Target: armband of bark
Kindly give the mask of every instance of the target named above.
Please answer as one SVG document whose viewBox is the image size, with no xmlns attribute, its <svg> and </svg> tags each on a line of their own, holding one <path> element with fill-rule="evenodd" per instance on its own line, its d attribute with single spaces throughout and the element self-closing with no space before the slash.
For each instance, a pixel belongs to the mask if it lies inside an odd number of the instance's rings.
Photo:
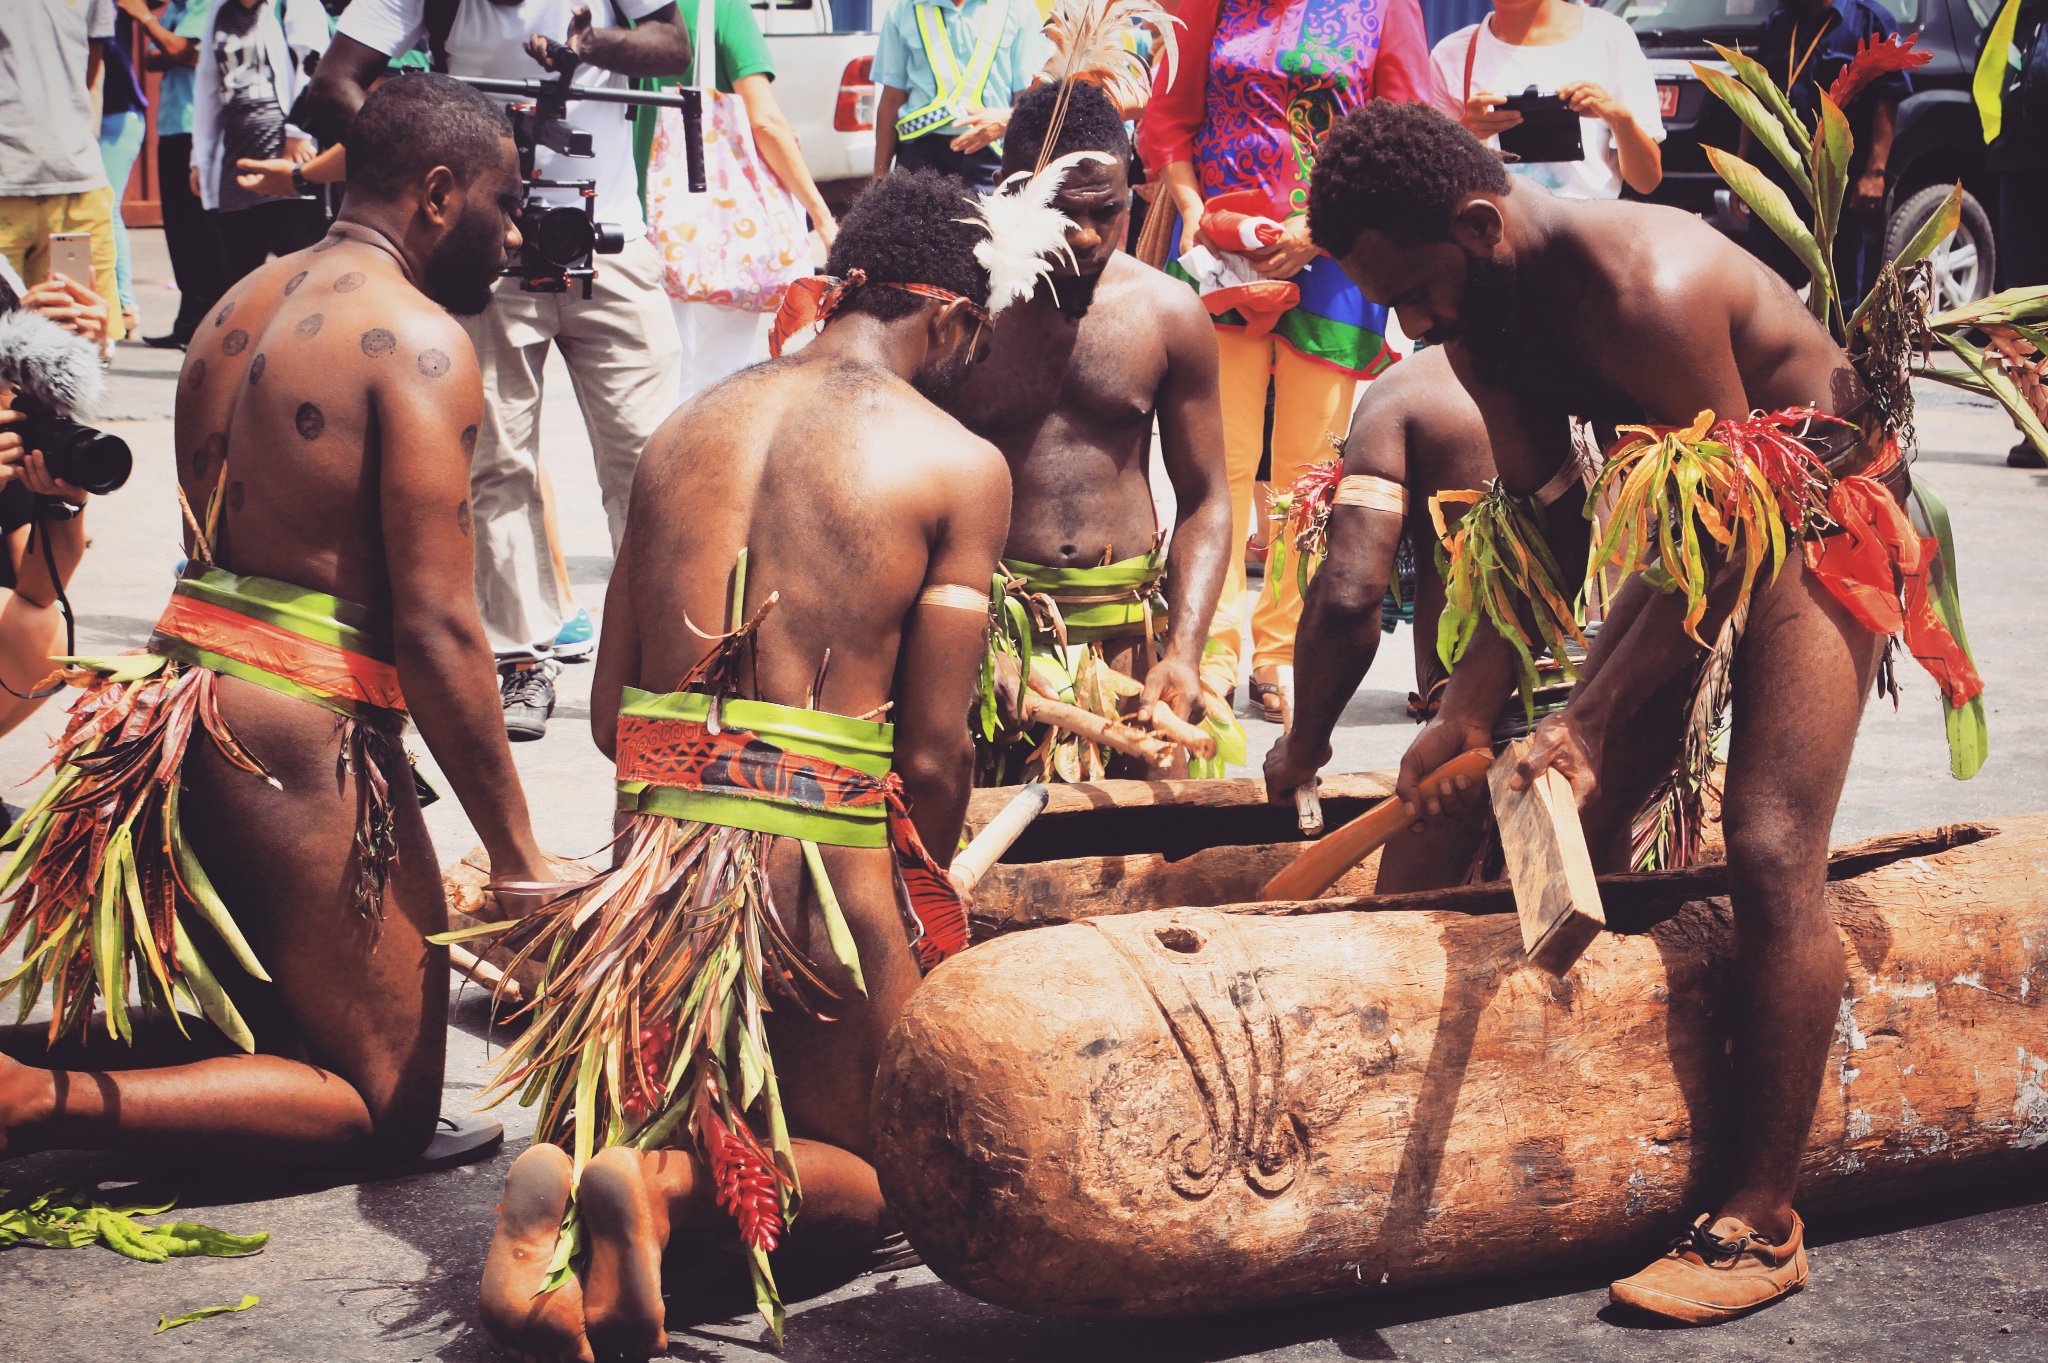
<svg viewBox="0 0 2048 1363">
<path fill-rule="evenodd" d="M 1482 613 L 1515 651 L 1519 689 L 1527 716 L 1533 724 L 1537 652 L 1548 651 L 1567 677 L 1576 681 L 1579 675 L 1564 646 L 1568 639 L 1583 649 L 1587 645 L 1572 603 L 1561 585 L 1562 573 L 1546 541 L 1532 505 L 1506 492 L 1497 480 L 1485 491 L 1445 491 L 1431 498 L 1431 512 L 1438 534 L 1437 565 L 1446 587 L 1446 602 L 1438 626 L 1438 653 L 1446 668 L 1454 668 L 1468 647 Z M 1471 508 L 1454 529 L 1446 528 L 1441 506 L 1469 501 Z"/>
<path fill-rule="evenodd" d="M 1626 573 L 1641 572 L 1650 584 L 1663 592 L 1684 591 L 1688 605 L 1682 628 L 1696 642 L 1708 646 L 1698 631 L 1719 556 L 1742 565 L 1735 609 L 1748 602 L 1757 577 L 1767 564 L 1773 577 L 1782 565 L 1788 545 L 1824 521 L 1831 479 L 1802 436 L 1814 421 L 1833 421 L 1808 409 L 1787 409 L 1716 423 L 1712 410 L 1702 411 L 1690 427 L 1624 426 L 1602 469 L 1586 512 L 1611 493 L 1614 501 L 1587 568 L 1590 576 L 1611 563 Z"/>
</svg>

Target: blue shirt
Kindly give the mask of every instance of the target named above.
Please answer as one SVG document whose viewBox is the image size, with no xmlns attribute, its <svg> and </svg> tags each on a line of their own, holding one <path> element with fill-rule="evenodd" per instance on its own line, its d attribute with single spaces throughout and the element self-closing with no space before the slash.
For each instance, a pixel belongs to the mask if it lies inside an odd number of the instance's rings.
<svg viewBox="0 0 2048 1363">
<path fill-rule="evenodd" d="M 1896 37 L 1899 28 L 1888 10 L 1870 0 L 1835 0 L 1821 16 L 1827 27 L 1809 58 L 1806 54 L 1816 37 L 1816 22 L 1811 16 L 1802 18 L 1782 4 L 1767 17 L 1759 58 L 1782 90 L 1792 67 L 1805 58 L 1799 77 L 1787 91 L 1794 108 L 1811 123 L 1819 108 L 1819 97 L 1854 56 L 1858 45 L 1867 39 Z M 1865 163 L 1874 111 L 1879 102 L 1895 104 L 1912 92 L 1908 74 L 1892 71 L 1868 83 L 1845 111 L 1856 144 L 1849 173 L 1853 181 Z"/>
<path fill-rule="evenodd" d="M 162 72 L 157 103 L 157 129 L 159 136 L 188 135 L 192 132 L 192 108 L 195 71 L 193 67 L 174 64 Z M 208 0 L 170 0 L 160 21 L 163 26 L 179 36 L 195 41 L 203 41 L 205 37 Z"/>
<path fill-rule="evenodd" d="M 877 84 L 908 91 L 901 113 L 917 110 L 936 98 L 937 84 L 917 24 L 917 2 L 901 0 L 891 10 L 879 33 L 872 75 Z M 1039 10 L 1034 0 L 1009 0 L 1004 32 L 981 98 L 985 107 L 1006 108 L 1051 56 L 1051 46 L 1042 38 Z M 963 76 L 969 67 L 990 0 L 967 0 L 959 6 L 944 0 L 936 6 L 943 15 L 948 41 Z M 965 129 L 950 123 L 923 134 L 953 136 Z"/>
</svg>

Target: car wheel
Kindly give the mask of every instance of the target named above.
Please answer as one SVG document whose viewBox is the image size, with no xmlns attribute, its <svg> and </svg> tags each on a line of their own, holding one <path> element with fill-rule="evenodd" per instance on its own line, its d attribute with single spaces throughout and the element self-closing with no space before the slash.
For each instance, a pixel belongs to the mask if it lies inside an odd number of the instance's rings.
<svg viewBox="0 0 2048 1363">
<path fill-rule="evenodd" d="M 1992 292 L 1996 261 L 1996 247 L 1988 215 L 1974 195 L 1964 191 L 1958 230 L 1937 246 L 1929 256 L 1934 296 L 1929 302 L 1936 313 L 1978 300 Z M 1950 185 L 1930 185 L 1912 194 L 1896 206 L 1889 220 L 1884 249 L 1885 259 L 1894 258 L 1950 195 Z"/>
</svg>

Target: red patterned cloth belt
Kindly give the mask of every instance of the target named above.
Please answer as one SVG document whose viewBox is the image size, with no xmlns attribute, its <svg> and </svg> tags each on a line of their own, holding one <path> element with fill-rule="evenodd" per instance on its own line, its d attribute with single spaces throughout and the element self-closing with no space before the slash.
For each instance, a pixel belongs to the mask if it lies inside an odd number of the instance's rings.
<svg viewBox="0 0 2048 1363">
<path fill-rule="evenodd" d="M 632 713 L 635 693 L 630 691 L 617 730 L 617 782 L 638 809 L 834 845 L 890 846 L 922 933 L 915 949 L 926 970 L 968 944 L 966 908 L 945 870 L 931 856 L 915 827 L 898 773 L 875 774 L 771 742 L 737 722 L 756 709 L 815 721 L 848 723 L 842 717 L 755 702 L 724 702 L 725 719 L 715 732 L 704 720 Z M 710 798 L 662 799 L 665 790 Z M 830 733 L 808 739 L 821 747 L 832 744 Z"/>
<path fill-rule="evenodd" d="M 353 712 L 368 709 L 403 712 L 405 705 L 395 664 L 237 609 L 181 591 L 171 596 L 156 626 L 152 652 L 183 654 L 179 642 L 197 651 L 185 659 L 291 694 L 305 693 Z"/>
</svg>

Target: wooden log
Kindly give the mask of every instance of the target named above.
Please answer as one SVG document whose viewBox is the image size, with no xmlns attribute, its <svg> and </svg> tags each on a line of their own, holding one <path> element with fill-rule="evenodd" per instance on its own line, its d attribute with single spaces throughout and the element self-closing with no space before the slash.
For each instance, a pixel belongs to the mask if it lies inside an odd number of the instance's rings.
<svg viewBox="0 0 2048 1363">
<path fill-rule="evenodd" d="M 1046 809 L 1005 857 L 981 876 L 969 916 L 976 940 L 1094 915 L 1194 904 L 1228 903 L 1258 898 L 1265 883 L 1291 863 L 1301 849 L 1293 809 L 1269 804 L 1261 779 L 1065 783 L 1048 787 Z M 1322 788 L 1334 815 L 1345 819 L 1392 793 L 1393 772 L 1328 774 Z M 1001 787 L 973 791 L 967 819 L 971 834 L 984 830 L 1022 787 Z M 1376 855 L 1346 873 L 1332 891 L 1346 896 L 1370 893 L 1376 874 Z"/>
<path fill-rule="evenodd" d="M 1514 892 L 1526 955 L 1531 963 L 1553 975 L 1563 975 L 1606 925 L 1599 893 L 1571 785 L 1555 768 L 1548 768 L 1521 792 L 1512 789 L 1512 776 L 1530 746 L 1526 738 L 1510 744 L 1488 769 L 1487 778 L 1509 882 Z"/>
<path fill-rule="evenodd" d="M 1375 807 L 1304 850 L 1290 866 L 1266 885 L 1260 898 L 1270 900 L 1314 900 L 1329 890 L 1347 870 L 1381 847 L 1407 825 L 1410 819 L 1400 801 L 1391 795 Z M 1435 794 L 1442 786 L 1459 778 L 1476 779 L 1483 775 L 1494 758 L 1488 749 L 1474 749 L 1457 757 L 1420 780 L 1419 793 L 1426 798 Z"/>
<path fill-rule="evenodd" d="M 1359 911 L 1392 900 L 1155 911 L 1015 934 L 959 954 L 928 977 L 885 1046 L 875 1089 L 876 1166 L 893 1212 L 926 1262 L 954 1286 L 1009 1309 L 1068 1317 L 1147 1317 L 1212 1313 L 1347 1293 L 1383 1292 L 1653 1251 L 1712 1200 L 1744 1107 L 1730 1090 L 1728 1044 L 1737 996 L 1732 915 L 1725 901 L 1693 898 L 1657 922 L 1601 935 L 1563 979 L 1527 970 L 1517 920 L 1510 912 Z M 1845 947 L 1849 978 L 1798 1191 L 1808 1212 L 1878 1204 L 1974 1178 L 2048 1170 L 2048 814 L 1923 832 L 1852 850 L 1832 864 L 1826 903 Z M 1603 879 L 1610 919 L 1627 927 L 1638 905 L 1714 890 L 1726 867 Z M 1435 892 L 1441 905 L 1511 907 L 1505 885 Z"/>
</svg>

